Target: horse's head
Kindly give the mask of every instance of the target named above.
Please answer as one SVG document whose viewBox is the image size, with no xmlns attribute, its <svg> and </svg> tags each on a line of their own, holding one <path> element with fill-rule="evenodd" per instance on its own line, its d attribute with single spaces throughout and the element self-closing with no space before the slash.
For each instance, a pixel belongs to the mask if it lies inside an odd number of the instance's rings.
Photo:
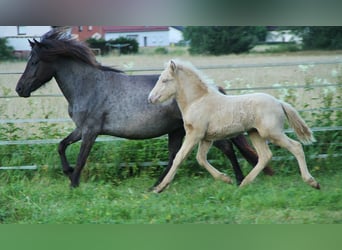
<svg viewBox="0 0 342 250">
<path fill-rule="evenodd" d="M 16 87 L 16 91 L 20 97 L 29 97 L 33 91 L 37 90 L 37 89 L 50 80 L 51 80 L 54 74 L 54 71 L 50 64 L 48 60 L 44 60 L 42 56 L 44 51 L 48 50 L 47 45 L 39 42 L 35 40 L 33 42 L 29 40 L 32 50 L 24 72 L 18 82 Z"/>
<path fill-rule="evenodd" d="M 148 100 L 150 103 L 161 103 L 166 101 L 172 98 L 176 95 L 177 88 L 176 83 L 177 85 L 177 79 L 176 75 L 177 71 L 177 66 L 175 62 L 171 60 L 167 67 L 165 69 L 161 74 L 155 86 L 151 91 L 149 95 Z"/>
</svg>

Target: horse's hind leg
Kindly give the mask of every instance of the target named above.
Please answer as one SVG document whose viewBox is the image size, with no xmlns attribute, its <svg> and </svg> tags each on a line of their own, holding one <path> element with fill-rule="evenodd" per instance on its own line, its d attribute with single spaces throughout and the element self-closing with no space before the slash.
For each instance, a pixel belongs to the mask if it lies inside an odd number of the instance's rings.
<svg viewBox="0 0 342 250">
<path fill-rule="evenodd" d="M 81 131 L 77 128 L 64 139 L 59 143 L 58 149 L 58 153 L 59 153 L 62 165 L 62 168 L 65 175 L 70 176 L 72 175 L 73 169 L 74 168 L 70 167 L 69 163 L 66 157 L 66 148 L 70 145 L 80 140 L 81 138 Z"/>
<path fill-rule="evenodd" d="M 213 146 L 214 146 L 221 150 L 229 159 L 232 165 L 234 172 L 237 184 L 238 185 L 241 183 L 244 178 L 242 171 L 237 159 L 236 155 L 234 151 L 233 144 L 231 140 L 225 139 L 227 140 L 222 140 L 214 141 Z"/>
<path fill-rule="evenodd" d="M 214 178 L 214 179 L 218 179 L 228 183 L 232 183 L 232 181 L 230 177 L 219 171 L 210 164 L 207 160 L 207 154 L 212 144 L 212 142 L 210 141 L 203 140 L 201 141 L 200 141 L 196 158 L 199 164 L 205 168 Z"/>
<path fill-rule="evenodd" d="M 246 137 L 242 134 L 239 135 L 230 139 L 239 150 L 240 152 L 243 156 L 253 167 L 257 164 L 258 160 L 258 155 L 248 143 Z M 265 168 L 263 170 L 264 173 L 271 176 L 275 173 L 271 167 L 265 166 Z"/>
<path fill-rule="evenodd" d="M 249 183 L 253 181 L 260 172 L 266 165 L 272 157 L 272 153 L 269 148 L 266 142 L 266 140 L 261 137 L 257 131 L 250 131 L 249 134 L 251 140 L 256 150 L 259 157 L 258 160 L 257 164 L 250 172 L 241 183 L 240 187 L 244 186 Z"/>
<path fill-rule="evenodd" d="M 308 169 L 307 166 L 304 153 L 302 146 L 299 142 L 296 141 L 291 139 L 284 134 L 281 134 L 277 136 L 272 138 L 273 142 L 278 145 L 290 151 L 296 158 L 299 165 L 299 167 L 301 174 L 303 180 L 311 186 L 317 189 L 320 189 L 320 186 L 318 182 L 313 178 Z"/>
</svg>

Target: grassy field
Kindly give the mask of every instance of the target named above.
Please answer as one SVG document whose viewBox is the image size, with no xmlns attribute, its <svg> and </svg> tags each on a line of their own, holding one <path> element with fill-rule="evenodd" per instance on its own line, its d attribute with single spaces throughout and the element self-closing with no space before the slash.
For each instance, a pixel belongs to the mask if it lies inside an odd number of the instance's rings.
<svg viewBox="0 0 342 250">
<path fill-rule="evenodd" d="M 342 223 L 341 172 L 316 175 L 322 186 L 322 190 L 318 191 L 310 187 L 301 181 L 299 174 L 279 175 L 272 177 L 259 176 L 253 184 L 242 189 L 214 180 L 207 175 L 202 177 L 179 175 L 170 187 L 161 194 L 150 193 L 147 189 L 152 185 L 154 180 L 147 174 L 142 173 L 141 175 L 123 180 L 117 185 L 107 182 L 89 181 L 83 182 L 79 188 L 70 190 L 68 180 L 62 176 L 58 177 L 53 177 L 43 171 L 30 177 L 18 174 L 2 174 L 1 178 L 0 199 L 0 219 L 1 223 L 35 224 L 40 223 L 94 223 L 137 224 L 182 223 L 227 223 L 231 224 L 308 223 Z"/>
<path fill-rule="evenodd" d="M 96 143 L 91 153 L 84 171 L 80 188 L 69 189 L 69 180 L 61 174 L 60 165 L 56 144 L 40 145 L 18 145 L 0 146 L 0 166 L 38 165 L 37 171 L 0 170 L 0 223 L 143 223 L 147 224 L 168 223 L 336 223 L 342 223 L 341 182 L 342 178 L 341 165 L 341 149 L 342 133 L 338 131 L 315 132 L 318 143 L 311 146 L 304 146 L 310 171 L 321 184 L 322 190 L 318 191 L 311 188 L 300 179 L 295 160 L 286 158 L 271 163 L 277 174 L 271 177 L 260 175 L 252 185 L 242 189 L 215 181 L 206 173 L 199 171 L 193 156 L 181 168 L 171 186 L 163 193 L 159 195 L 148 192 L 160 170 L 157 162 L 167 160 L 167 147 L 165 139 L 138 141 L 129 141 Z M 313 65 L 253 68 L 213 69 L 203 71 L 217 84 L 227 88 L 307 85 L 307 88 L 270 90 L 264 91 L 291 103 L 299 110 L 306 109 L 310 111 L 300 112 L 311 127 L 323 127 L 342 126 L 342 111 L 317 111 L 309 109 L 336 107 L 342 107 L 342 88 L 336 87 L 310 88 L 316 84 L 342 84 L 341 64 Z M 230 64 L 329 61 L 342 59 L 340 51 L 264 54 L 256 53 L 252 54 L 223 56 L 191 56 L 184 52 L 174 49 L 165 55 L 157 55 L 150 51 L 144 51 L 139 55 L 115 56 L 99 57 L 98 60 L 105 65 L 115 66 L 124 70 L 147 68 L 162 69 L 165 62 L 172 58 L 178 58 L 193 62 L 195 66 L 219 66 Z M 67 118 L 67 105 L 64 97 L 28 98 L 5 98 L 16 94 L 14 89 L 20 74 L 0 75 L 0 119 L 59 118 Z M 29 123 L 19 124 L 0 124 L 0 141 L 13 141 L 27 139 L 39 139 L 62 138 L 75 126 L 71 123 L 46 124 Z M 1 72 L 23 72 L 26 62 L 0 62 Z M 34 94 L 61 94 L 53 80 Z M 119 169 L 120 163 L 143 162 L 153 162 L 153 167 L 141 169 L 135 165 L 125 170 Z M 221 167 L 228 164 L 227 159 L 211 150 L 209 159 L 216 159 L 215 166 Z M 67 153 L 71 163 L 76 161 L 79 143 L 69 148 Z M 289 157 L 287 153 L 273 146 L 274 156 Z M 246 174 L 251 168 L 244 160 L 240 160 Z M 150 72 L 133 71 L 128 74 L 160 73 L 160 71 Z M 225 169 L 226 174 L 232 175 L 232 170 Z M 313 158 L 324 154 L 326 158 Z M 231 91 L 236 94 L 242 91 Z"/>
</svg>

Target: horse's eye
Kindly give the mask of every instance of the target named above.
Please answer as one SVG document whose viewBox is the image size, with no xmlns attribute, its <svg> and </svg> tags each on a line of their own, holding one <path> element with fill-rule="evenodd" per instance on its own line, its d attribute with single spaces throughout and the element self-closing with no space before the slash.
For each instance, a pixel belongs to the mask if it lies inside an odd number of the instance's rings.
<svg viewBox="0 0 342 250">
<path fill-rule="evenodd" d="M 33 66 L 38 64 L 40 62 L 37 60 L 32 60 L 31 62 L 31 66 L 32 64 Z"/>
<path fill-rule="evenodd" d="M 169 82 L 171 80 L 167 79 L 163 79 L 162 82 L 165 83 Z"/>
</svg>

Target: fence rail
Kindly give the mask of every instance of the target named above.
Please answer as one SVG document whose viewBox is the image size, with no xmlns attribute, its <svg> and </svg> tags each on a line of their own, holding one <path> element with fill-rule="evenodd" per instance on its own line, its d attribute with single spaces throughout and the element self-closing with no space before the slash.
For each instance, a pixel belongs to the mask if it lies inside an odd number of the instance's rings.
<svg viewBox="0 0 342 250">
<path fill-rule="evenodd" d="M 33 140 L 18 140 L 4 141 L 0 141 L 0 146 L 11 145 L 25 145 L 46 144 L 55 144 L 59 143 L 62 139 L 35 139 Z M 342 131 L 342 126 L 333 126 L 329 127 L 314 127 L 310 129 L 314 132 L 337 131 Z M 110 136 L 101 137 L 101 136 L 96 139 L 96 142 L 107 142 L 123 140 L 130 140 L 128 139 L 118 137 Z M 286 128 L 285 133 L 292 133 L 295 132 L 291 129 L 287 129 Z M 165 138 L 168 136 L 164 135 L 162 136 L 150 139 L 160 139 Z"/>
<path fill-rule="evenodd" d="M 324 60 L 320 61 L 309 61 L 287 62 L 265 63 L 254 63 L 232 64 L 217 65 L 205 66 L 198 66 L 197 68 L 201 70 L 223 69 L 247 68 L 255 68 L 276 67 L 286 67 L 304 65 L 321 65 L 338 64 L 342 64 L 342 60 L 330 60 L 322 61 Z M 131 72 L 153 72 L 158 71 L 160 72 L 164 70 L 164 68 L 151 68 L 147 67 L 145 68 L 127 69 L 124 71 L 128 73 Z M 22 74 L 24 72 L 0 72 L 0 76 L 1 75 Z"/>
<path fill-rule="evenodd" d="M 342 64 L 342 60 L 327 60 L 325 61 L 310 61 L 288 62 L 266 63 L 255 63 L 233 64 L 203 66 L 199 66 L 198 69 L 203 70 L 226 69 L 249 68 L 285 67 L 288 67 L 304 65 L 319 65 L 338 64 Z M 252 91 L 265 90 L 288 89 L 313 88 L 342 87 L 342 84 L 336 83 L 332 83 L 330 84 L 320 84 L 277 86 L 263 86 L 247 88 L 231 88 L 225 90 L 227 91 Z M 40 118 L 34 119 L 1 119 L 0 124 L 12 124 L 35 123 L 63 123 L 72 122 L 71 118 L 50 118 L 48 119 Z M 13 145 L 24 145 L 47 144 L 58 144 L 62 139 L 42 139 L 40 140 L 24 140 L 4 141 L 0 141 L 0 146 Z M 138 68 L 134 69 L 130 69 L 124 70 L 128 73 L 145 72 L 160 72 L 164 70 L 164 68 Z M 298 110 L 300 112 L 311 112 L 338 111 L 342 110 L 342 107 L 333 107 L 329 108 L 318 108 Z M 342 126 L 336 126 L 332 127 L 315 127 L 311 129 L 314 131 L 342 131 Z M 115 137 L 100 137 L 95 141 L 100 142 L 107 142 L 121 140 L 126 140 L 126 139 Z M 32 97 L 39 98 L 59 98 L 64 96 L 60 94 L 44 94 L 42 95 L 32 95 Z M 0 169 L 36 169 L 36 166 L 21 166 L 7 167 L 1 166 Z M 3 75 L 19 75 L 24 72 L 0 72 L 0 77 Z M 0 99 L 20 98 L 17 95 L 9 95 L 7 96 L 0 96 Z M 310 158 L 326 158 L 328 155 L 311 155 Z M 137 165 L 149 166 L 154 163 L 145 162 Z M 135 163 L 122 163 L 121 166 L 128 166 Z M 294 130 L 288 129 L 285 133 L 292 133 Z M 160 165 L 166 165 L 168 162 L 160 162 Z M 339 154 L 334 154 L 333 157 L 337 157 L 342 156 Z M 165 138 L 165 136 L 154 138 L 157 139 Z"/>
</svg>

